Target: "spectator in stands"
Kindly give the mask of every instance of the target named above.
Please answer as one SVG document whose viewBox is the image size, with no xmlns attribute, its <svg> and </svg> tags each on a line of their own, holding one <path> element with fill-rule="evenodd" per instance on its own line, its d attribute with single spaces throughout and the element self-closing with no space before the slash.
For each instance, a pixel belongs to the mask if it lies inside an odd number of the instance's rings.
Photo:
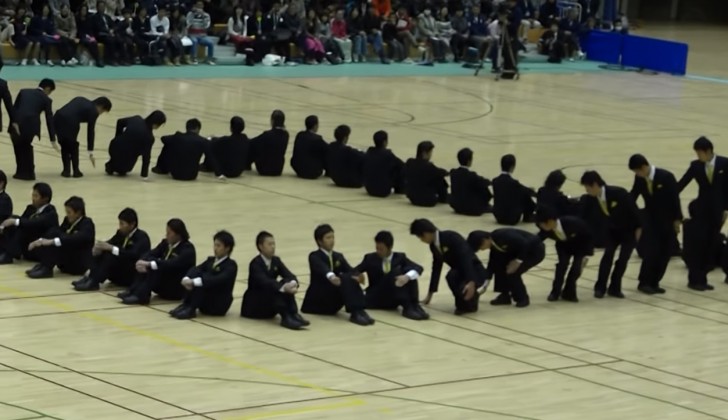
<svg viewBox="0 0 728 420">
<path fill-rule="evenodd" d="M 598 12 L 600 8 L 601 0 L 578 0 L 582 10 L 581 17 L 582 22 L 584 22 L 590 18 L 594 18 Z"/>
<path fill-rule="evenodd" d="M 523 18 L 518 30 L 518 38 L 521 39 L 524 45 L 527 43 L 527 34 L 528 30 L 533 29 L 540 28 L 541 24 L 538 19 L 539 15 L 539 10 L 534 5 L 534 0 L 517 0 L 516 5 L 520 10 Z"/>
<path fill-rule="evenodd" d="M 473 159 L 473 151 L 467 147 L 458 152 L 457 157 L 460 167 L 451 171 L 450 176 L 452 185 L 451 189 L 450 206 L 456 213 L 466 215 L 479 216 L 491 210 L 490 201 L 492 197 L 490 190 L 491 182 L 470 169 Z"/>
<path fill-rule="evenodd" d="M 237 4 L 234 9 L 232 15 L 228 18 L 226 34 L 227 40 L 235 46 L 236 52 L 240 54 L 245 53 L 246 48 L 252 47 L 253 41 L 248 35 L 248 20 L 250 17 L 244 14 L 243 8 L 241 4 Z"/>
<path fill-rule="evenodd" d="M 462 9 L 458 8 L 455 13 L 451 18 L 450 23 L 453 32 L 450 39 L 450 49 L 454 56 L 454 61 L 457 62 L 465 58 L 466 49 L 468 44 L 469 30 L 469 24 Z"/>
<path fill-rule="evenodd" d="M 129 8 L 122 11 L 122 18 L 115 20 L 115 27 L 114 31 L 119 42 L 119 48 L 120 64 L 124 66 L 130 65 L 138 61 L 137 56 L 137 52 L 135 46 L 135 35 L 133 25 L 133 19 L 132 12 Z"/>
<path fill-rule="evenodd" d="M 50 9 L 48 5 L 43 5 L 41 9 L 40 13 L 33 16 L 30 21 L 27 28 L 27 35 L 31 45 L 30 58 L 31 56 L 33 65 L 38 65 L 41 58 L 41 51 L 45 57 L 46 63 L 53 67 L 53 62 L 48 60 L 50 45 L 54 43 L 53 34 L 55 34 L 55 29 L 53 19 L 50 15 Z"/>
<path fill-rule="evenodd" d="M 331 32 L 335 42 L 336 42 L 343 53 L 343 59 L 345 63 L 352 63 L 352 41 L 349 37 L 349 34 L 347 28 L 347 23 L 344 16 L 344 9 L 340 9 L 336 11 L 336 16 L 331 23 Z"/>
<path fill-rule="evenodd" d="M 396 25 L 398 38 L 403 45 L 406 55 L 409 56 L 409 51 L 419 46 L 413 32 L 416 28 L 411 19 L 407 11 L 404 7 L 400 7 L 396 14 Z M 421 52 L 425 52 L 425 47 L 419 47 Z M 405 62 L 412 62 L 408 57 Z"/>
<path fill-rule="evenodd" d="M 627 35 L 630 33 L 629 32 L 628 28 L 623 25 L 623 23 L 622 19 L 618 19 L 613 22 L 613 27 L 612 32 L 621 34 L 622 35 Z"/>
<path fill-rule="evenodd" d="M 168 45 L 170 51 L 170 55 L 173 59 L 175 65 L 179 65 L 181 60 L 185 64 L 189 64 L 189 56 L 188 52 L 190 47 L 183 44 L 183 40 L 185 39 L 187 32 L 187 24 L 186 17 L 181 12 L 179 8 L 173 8 L 170 14 L 170 35 Z"/>
<path fill-rule="evenodd" d="M 53 16 L 58 16 L 61 12 L 62 6 L 67 6 L 70 13 L 70 5 L 69 0 L 48 0 L 47 4 L 48 4 L 51 9 L 51 12 Z"/>
<path fill-rule="evenodd" d="M 352 9 L 347 24 L 347 28 L 350 38 L 352 41 L 352 57 L 354 62 L 365 62 L 367 53 L 367 37 L 364 25 L 364 21 L 359 11 L 358 7 Z"/>
<path fill-rule="evenodd" d="M 487 57 L 487 51 L 491 45 L 491 35 L 488 28 L 488 17 L 481 13 L 481 7 L 476 3 L 471 9 L 471 15 L 469 21 L 469 43 L 477 49 L 480 57 Z"/>
<path fill-rule="evenodd" d="M 423 13 L 418 16 L 418 21 L 417 32 L 420 38 L 419 41 L 427 46 L 426 59 L 425 61 L 431 63 L 435 61 L 441 62 L 446 62 L 445 54 L 447 53 L 447 44 L 444 39 L 441 38 L 437 27 L 437 23 L 433 15 L 430 7 L 426 7 L 423 12 Z"/>
<path fill-rule="evenodd" d="M 566 18 L 561 21 L 558 28 L 563 31 L 565 56 L 569 58 L 570 61 L 574 61 L 575 57 L 581 58 L 585 57 L 580 48 L 580 43 L 579 39 L 580 33 L 579 11 L 575 8 L 571 8 Z"/>
<path fill-rule="evenodd" d="M 322 42 L 317 36 L 320 31 L 320 23 L 314 9 L 310 9 L 307 17 L 300 40 L 301 48 L 304 53 L 305 60 L 309 64 L 321 63 L 326 56 L 326 52 Z M 338 56 L 335 60 L 331 60 L 333 64 L 338 64 Z"/>
<path fill-rule="evenodd" d="M 187 35 L 192 42 L 191 51 L 191 64 L 197 64 L 198 45 L 206 47 L 207 51 L 205 62 L 210 65 L 215 65 L 214 54 L 214 43 L 207 35 L 207 31 L 211 25 L 210 15 L 204 11 L 204 4 L 202 0 L 197 0 L 192 10 L 187 15 Z"/>
<path fill-rule="evenodd" d="M 386 197 L 390 195 L 393 189 L 396 194 L 400 194 L 404 192 L 404 164 L 402 160 L 395 155 L 388 148 L 388 132 L 380 130 L 374 133 L 373 139 L 374 143 L 374 147 L 370 147 L 367 151 L 364 158 L 363 172 L 364 178 L 364 186 L 368 194 L 375 197 Z"/>
<path fill-rule="evenodd" d="M 268 23 L 272 23 L 263 17 L 262 10 L 256 9 L 248 16 L 246 33 L 253 41 L 251 45 L 252 51 L 252 61 L 255 63 L 261 61 L 263 57 L 271 51 L 272 46 L 269 34 L 272 27 L 268 28 Z"/>
<path fill-rule="evenodd" d="M 96 38 L 94 36 L 94 23 L 88 14 L 88 8 L 86 5 L 82 5 L 76 17 L 76 26 L 78 42 L 79 46 L 85 49 L 97 67 L 102 67 L 105 65 L 99 56 L 98 45 Z"/>
<path fill-rule="evenodd" d="M 557 216 L 578 215 L 578 200 L 573 200 L 564 194 L 561 190 L 567 178 L 561 170 L 554 170 L 548 174 L 543 186 L 538 191 L 536 197 L 538 207 L 545 207 L 550 209 L 555 212 Z"/>
<path fill-rule="evenodd" d="M 105 13 L 106 7 L 104 1 L 99 1 L 96 6 L 97 12 L 90 19 L 92 23 L 93 31 L 93 36 L 95 40 L 104 45 L 104 60 L 106 64 L 117 65 L 128 61 L 128 57 L 125 56 L 122 41 L 117 35 L 115 31 L 115 27 L 113 19 Z"/>
<path fill-rule="evenodd" d="M 391 14 L 383 25 L 382 28 L 382 35 L 383 41 L 387 44 L 388 48 L 389 58 L 394 60 L 399 63 L 400 63 L 408 59 L 408 52 L 405 51 L 405 46 L 400 42 L 396 25 L 397 19 L 396 14 Z"/>
<path fill-rule="evenodd" d="M 76 65 L 79 61 L 74 57 L 75 49 L 75 39 L 77 39 L 77 34 L 75 17 L 70 12 L 69 5 L 65 3 L 60 6 L 61 8 L 59 14 L 55 15 L 55 34 L 59 36 L 58 51 L 61 58 L 60 64 L 63 66 L 68 65 Z"/>
<path fill-rule="evenodd" d="M 363 19 L 363 24 L 366 35 L 366 41 L 371 44 L 375 52 L 383 64 L 389 64 L 389 60 L 385 57 L 383 44 L 382 29 L 382 18 L 376 14 L 374 7 L 372 4 L 368 5 L 366 14 Z"/>
<path fill-rule="evenodd" d="M 150 35 L 154 37 L 155 41 L 154 48 L 155 52 L 162 58 L 167 65 L 174 63 L 174 65 L 179 65 L 179 54 L 172 55 L 173 51 L 169 48 L 170 34 L 170 22 L 167 16 L 168 11 L 164 8 L 159 8 L 156 14 L 150 18 Z"/>
<path fill-rule="evenodd" d="M 284 8 L 283 19 L 278 28 L 278 32 L 276 32 L 277 44 L 276 48 L 282 50 L 282 56 L 289 60 L 290 57 L 290 44 L 300 45 L 300 38 L 303 32 L 305 22 L 300 18 L 299 7 L 297 3 L 293 3 Z"/>
<path fill-rule="evenodd" d="M 371 0 L 371 5 L 373 9 L 375 14 L 381 18 L 386 18 L 391 15 L 392 9 L 391 0 Z"/>
<path fill-rule="evenodd" d="M 147 63 L 147 57 L 152 56 L 152 42 L 158 41 L 158 36 L 152 35 L 151 22 L 147 10 L 144 8 L 139 8 L 132 20 L 133 42 L 137 56 L 139 56 L 143 63 Z"/>
<path fill-rule="evenodd" d="M 125 0 L 107 0 L 106 2 L 105 13 L 109 16 L 113 18 L 119 18 L 123 16 L 123 11 L 126 9 L 125 4 Z M 128 8 L 129 11 L 132 12 L 132 8 Z M 129 5 L 133 7 L 133 4 Z"/>
<path fill-rule="evenodd" d="M 27 31 L 31 18 L 27 15 L 27 11 L 25 7 L 19 6 L 16 10 L 16 14 L 13 20 L 14 33 L 11 38 L 11 43 L 16 50 L 18 50 L 19 54 L 22 58 L 20 64 L 22 66 L 26 66 L 35 46 L 35 45 L 28 36 L 28 31 Z"/>
<path fill-rule="evenodd" d="M 559 27 L 558 21 L 553 21 L 548 29 L 544 31 L 538 43 L 538 50 L 540 54 L 548 56 L 548 63 L 561 63 L 566 54 L 565 39 L 564 31 L 560 30 Z"/>
<path fill-rule="evenodd" d="M 408 160 L 405 165 L 405 187 L 407 197 L 413 205 L 424 207 L 433 207 L 439 203 L 448 203 L 448 185 L 445 179 L 448 173 L 445 169 L 439 168 L 432 163 L 431 160 L 434 148 L 434 144 L 430 141 L 423 141 L 418 144 L 416 157 Z"/>
<path fill-rule="evenodd" d="M 543 27 L 550 27 L 552 22 L 560 17 L 560 12 L 556 0 L 545 0 L 541 6 L 539 12 L 539 18 L 540 22 Z"/>
</svg>

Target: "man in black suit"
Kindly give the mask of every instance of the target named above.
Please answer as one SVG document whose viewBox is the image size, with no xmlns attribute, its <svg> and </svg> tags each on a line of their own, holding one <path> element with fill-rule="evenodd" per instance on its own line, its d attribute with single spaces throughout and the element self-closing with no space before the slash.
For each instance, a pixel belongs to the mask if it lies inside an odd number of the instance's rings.
<svg viewBox="0 0 728 420">
<path fill-rule="evenodd" d="M 271 116 L 271 130 L 266 131 L 250 141 L 250 160 L 255 163 L 258 174 L 262 176 L 281 176 L 285 161 L 285 154 L 287 149 L 289 138 L 289 134 L 285 128 L 285 114 L 279 110 L 274 110 Z"/>
<path fill-rule="evenodd" d="M 55 82 L 50 79 L 43 79 L 37 88 L 21 89 L 16 97 L 14 104 L 14 118 L 10 133 L 16 160 L 16 172 L 13 178 L 23 180 L 35 180 L 35 173 L 34 156 L 32 142 L 36 136 L 40 138 L 41 125 L 40 114 L 45 113 L 48 135 L 53 146 L 57 147 L 55 143 L 56 138 L 53 121 L 52 101 L 50 95 L 55 89 Z"/>
<path fill-rule="evenodd" d="M 424 207 L 433 207 L 440 203 L 448 203 L 448 184 L 445 178 L 449 173 L 445 170 L 437 167 L 431 161 L 434 148 L 434 144 L 430 141 L 423 141 L 418 144 L 416 158 L 408 159 L 405 165 L 405 187 L 407 197 L 413 205 Z"/>
<path fill-rule="evenodd" d="M 535 192 L 530 188 L 523 185 L 512 176 L 516 166 L 516 157 L 510 153 L 501 157 L 501 174 L 494 178 L 492 182 L 494 199 L 493 214 L 497 222 L 504 225 L 517 225 L 521 220 L 526 223 L 533 222 L 535 208 L 536 208 L 534 200 Z"/>
<path fill-rule="evenodd" d="M 4 171 L 0 170 L 0 220 L 3 221 L 11 217 L 13 213 L 13 203 L 11 198 L 6 191 L 8 181 L 7 176 Z"/>
<path fill-rule="evenodd" d="M 543 240 L 549 238 L 554 240 L 558 259 L 555 270 L 551 291 L 548 297 L 548 301 L 553 302 L 560 299 L 572 302 L 578 302 L 576 283 L 588 261 L 588 257 L 594 254 L 593 236 L 586 222 L 577 217 L 565 215 L 559 216 L 557 210 L 545 207 L 539 207 L 536 214 L 537 225 L 540 229 L 539 237 Z"/>
<path fill-rule="evenodd" d="M 415 219 L 410 226 L 410 234 L 416 236 L 424 243 L 428 244 L 433 257 L 432 270 L 428 294 L 423 303 L 429 304 L 433 296 L 438 290 L 441 273 L 444 263 L 448 264 L 450 270 L 446 276 L 446 280 L 455 300 L 455 314 L 459 315 L 467 313 L 477 312 L 480 295 L 484 293 L 489 283 L 487 272 L 480 261 L 464 239 L 459 233 L 452 231 L 439 231 L 432 222 L 426 219 Z"/>
<path fill-rule="evenodd" d="M 334 251 L 335 238 L 333 229 L 329 224 L 318 225 L 314 232 L 314 238 L 319 248 L 309 254 L 310 284 L 306 292 L 302 306 L 301 311 L 305 313 L 327 315 L 336 315 L 343 306 L 350 315 L 350 322 L 363 326 L 373 325 L 375 321 L 368 315 L 365 309 L 366 305 L 364 293 L 360 285 L 363 279 L 362 275 L 354 271 L 342 254 Z"/>
<path fill-rule="evenodd" d="M 639 212 L 633 197 L 624 188 L 613 186 L 608 186 L 596 171 L 586 171 L 581 178 L 581 184 L 585 188 L 587 195 L 584 200 L 585 210 L 589 213 L 597 213 L 591 209 L 598 209 L 602 217 L 606 219 L 607 229 L 607 234 L 604 253 L 600 262 L 598 278 L 594 288 L 594 297 L 603 298 L 605 293 L 613 297 L 624 298 L 621 288 L 622 279 L 632 253 L 641 234 L 641 225 Z M 621 249 L 617 260 L 613 267 L 614 256 L 617 248 Z M 611 281 L 607 289 L 607 284 L 611 273 Z"/>
<path fill-rule="evenodd" d="M 683 225 L 683 239 L 682 243 L 683 247 L 682 258 L 688 269 L 688 288 L 698 291 L 705 291 L 714 290 L 714 287 L 708 283 L 707 275 L 709 266 L 714 265 L 714 260 L 713 255 L 707 253 L 712 245 L 704 239 L 710 235 L 710 226 L 705 222 L 706 218 L 701 215 L 702 208 L 697 200 L 692 200 L 688 206 L 689 218 L 684 220 Z"/>
<path fill-rule="evenodd" d="M 104 60 L 106 64 L 110 64 L 115 66 L 128 59 L 125 55 L 125 49 L 121 40 L 115 32 L 116 24 L 112 16 L 106 13 L 106 5 L 104 1 L 98 1 L 96 6 L 97 12 L 90 17 L 91 25 L 94 37 L 98 42 L 104 46 Z"/>
<path fill-rule="evenodd" d="M 522 276 L 529 270 L 542 262 L 545 256 L 545 246 L 538 236 L 516 228 L 501 228 L 492 232 L 478 231 L 471 232 L 467 241 L 475 245 L 480 244 L 478 250 L 490 250 L 489 259 L 487 269 L 488 277 L 495 276 L 497 280 L 502 279 L 502 284 L 496 284 L 496 290 L 501 294 L 489 303 L 493 305 L 510 305 L 514 300 L 517 308 L 529 307 L 530 301 Z"/>
<path fill-rule="evenodd" d="M 318 134 L 319 126 L 318 116 L 312 115 L 305 118 L 305 126 L 306 130 L 299 132 L 296 136 L 294 144 L 293 155 L 291 159 L 291 166 L 298 177 L 305 179 L 317 179 L 323 174 L 326 167 L 326 162 L 328 149 L 328 145 L 324 139 Z"/>
<path fill-rule="evenodd" d="M 490 190 L 491 181 L 479 175 L 475 172 L 470 170 L 473 159 L 473 151 L 467 147 L 458 152 L 457 157 L 460 167 L 451 171 L 450 176 L 452 185 L 451 189 L 450 204 L 455 213 L 473 216 L 479 216 L 491 210 L 489 203 L 492 197 Z"/>
<path fill-rule="evenodd" d="M 148 175 L 151 156 L 151 151 L 154 141 L 154 131 L 166 123 L 166 116 L 162 111 L 156 110 L 146 117 L 136 116 L 122 118 L 117 121 L 115 137 L 109 144 L 109 152 L 110 158 L 105 167 L 106 173 L 110 175 L 117 174 L 124 176 L 132 170 L 141 155 L 142 161 L 141 175 L 144 180 L 148 180 Z"/>
<path fill-rule="evenodd" d="M 91 252 L 95 241 L 95 226 L 93 220 L 86 216 L 85 204 L 82 198 L 73 195 L 64 204 L 66 215 L 59 228 L 52 228 L 40 238 L 30 243 L 28 249 L 37 252 L 39 261 L 32 269 L 26 272 L 27 276 L 34 279 L 50 278 L 54 276 L 53 267 L 57 266 L 62 273 L 77 275 L 84 274 L 91 264 L 92 254 Z"/>
<path fill-rule="evenodd" d="M 363 175 L 364 153 L 347 145 L 351 131 L 350 127 L 346 125 L 339 125 L 334 132 L 335 141 L 328 146 L 327 161 L 326 165 L 328 173 L 335 185 L 339 187 L 350 188 L 361 188 L 363 185 Z"/>
<path fill-rule="evenodd" d="M 666 291 L 658 285 L 665 273 L 671 256 L 676 233 L 678 232 L 683 218 L 677 182 L 673 174 L 665 169 L 657 168 L 649 163 L 643 155 L 636 154 L 631 156 L 628 163 L 629 169 L 635 173 L 634 183 L 631 192 L 632 196 L 636 199 L 641 195 L 645 204 L 645 214 L 643 232 L 644 253 L 639 275 L 639 283 L 638 290 L 647 294 L 663 293 Z"/>
<path fill-rule="evenodd" d="M 230 258 L 235 244 L 233 235 L 226 231 L 218 231 L 213 238 L 213 256 L 208 257 L 205 262 L 189 270 L 186 276 L 182 279 L 181 284 L 186 290 L 186 294 L 182 303 L 168 314 L 177 319 L 191 319 L 196 317 L 198 309 L 203 314 L 213 316 L 224 316 L 228 311 L 233 301 L 233 291 L 238 271 L 238 267 L 236 261 Z"/>
<path fill-rule="evenodd" d="M 201 122 L 196 118 L 186 121 L 186 133 L 177 132 L 173 135 L 163 136 L 161 140 L 163 147 L 158 158 L 156 166 L 152 168 L 152 172 L 162 175 L 170 174 L 174 180 L 188 181 L 195 180 L 199 174 L 200 162 L 203 154 L 208 165 L 219 179 L 226 178 L 221 173 L 216 160 L 211 151 L 211 142 L 200 136 Z"/>
<path fill-rule="evenodd" d="M 426 320 L 430 317 L 419 304 L 419 295 L 418 280 L 423 271 L 422 267 L 407 258 L 406 254 L 392 251 L 394 240 L 393 235 L 387 231 L 380 231 L 374 238 L 376 251 L 365 255 L 362 261 L 354 270 L 367 275 L 369 285 L 366 290 L 366 303 L 368 309 L 382 309 L 391 310 L 401 306 L 403 317 L 414 320 Z"/>
<path fill-rule="evenodd" d="M 137 261 L 151 249 L 149 236 L 146 232 L 138 228 L 138 216 L 135 210 L 125 207 L 118 216 L 118 229 L 115 235 L 106 242 L 97 241 L 92 250 L 93 259 L 89 269 L 84 276 L 71 283 L 76 291 L 92 291 L 99 290 L 100 285 L 108 279 L 113 283 L 120 286 L 129 287 L 136 274 L 135 266 Z"/>
<path fill-rule="evenodd" d="M 693 179 L 698 183 L 698 193 L 697 202 L 700 208 L 699 213 L 703 218 L 710 233 L 706 240 L 709 246 L 705 251 L 710 255 L 717 255 L 721 242 L 720 231 L 728 215 L 728 158 L 715 154 L 712 142 L 705 137 L 701 137 L 694 142 L 693 148 L 697 156 L 696 160 L 692 161 L 689 168 L 678 182 L 678 191 L 682 192 Z M 710 271 L 716 264 L 711 261 L 708 267 Z"/>
<path fill-rule="evenodd" d="M 256 238 L 256 245 L 260 254 L 252 259 L 249 265 L 248 287 L 244 295 L 241 310 L 241 316 L 254 319 L 273 319 L 277 313 L 281 317 L 280 325 L 287 329 L 298 330 L 311 324 L 300 315 L 294 295 L 299 291 L 299 283 L 295 276 L 275 253 L 276 244 L 273 235 L 266 231 L 261 231 Z"/>
<path fill-rule="evenodd" d="M 390 195 L 394 189 L 394 194 L 400 194 L 404 192 L 404 164 L 402 160 L 395 155 L 388 147 L 388 132 L 380 130 L 374 133 L 373 139 L 374 143 L 374 147 L 370 147 L 367 151 L 364 157 L 363 172 L 363 178 L 364 186 L 368 194 L 375 197 L 386 197 Z"/>
<path fill-rule="evenodd" d="M 87 123 L 87 150 L 93 166 L 95 166 L 95 160 L 93 155 L 95 138 L 95 126 L 97 118 L 102 114 L 110 111 L 112 106 L 111 101 L 105 97 L 100 97 L 92 100 L 82 97 L 76 97 L 57 111 L 53 118 L 59 145 L 60 143 L 63 168 L 61 176 L 79 178 L 83 176 L 79 168 L 79 147 L 78 136 L 81 123 Z"/>
<path fill-rule="evenodd" d="M 33 186 L 32 195 L 32 203 L 27 206 L 21 217 L 11 216 L 0 223 L 0 264 L 12 264 L 14 260 L 23 258 L 30 261 L 38 261 L 37 252 L 28 249 L 29 243 L 41 237 L 52 228 L 58 227 L 58 215 L 55 208 L 51 203 L 52 197 L 52 189 L 47 183 L 37 183 Z"/>
<path fill-rule="evenodd" d="M 15 117 L 12 98 L 8 84 L 6 80 L 0 78 L 0 99 L 4 105 L 11 125 L 16 121 Z M 0 108 L 0 132 L 3 126 L 2 117 L 2 112 Z M 2 60 L 0 57 L 0 63 Z M 0 69 L 3 67 L 0 65 Z"/>
<path fill-rule="evenodd" d="M 243 118 L 239 116 L 233 116 L 230 121 L 230 127 L 231 135 L 215 138 L 210 141 L 210 152 L 217 163 L 222 174 L 227 178 L 236 178 L 241 176 L 244 171 L 250 169 L 249 151 L 250 147 L 250 141 L 244 133 L 245 127 L 245 122 Z M 200 172 L 213 172 L 212 164 L 205 159 L 204 163 L 200 167 Z"/>
<path fill-rule="evenodd" d="M 161 298 L 167 300 L 181 300 L 185 295 L 185 290 L 180 281 L 195 264 L 196 256 L 195 246 L 189 241 L 189 234 L 183 221 L 175 218 L 167 221 L 166 237 L 153 249 L 136 262 L 135 267 L 137 273 L 133 282 L 128 290 L 117 295 L 126 305 L 140 304 L 144 305 L 149 303 L 152 291 Z"/>
</svg>

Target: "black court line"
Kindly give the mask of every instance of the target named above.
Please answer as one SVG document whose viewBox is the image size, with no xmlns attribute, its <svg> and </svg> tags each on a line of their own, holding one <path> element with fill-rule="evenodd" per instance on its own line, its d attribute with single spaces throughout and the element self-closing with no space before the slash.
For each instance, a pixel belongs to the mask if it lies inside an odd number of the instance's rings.
<svg viewBox="0 0 728 420">
<path fill-rule="evenodd" d="M 78 292 L 68 292 L 70 293 L 47 294 L 42 295 L 16 296 L 11 296 L 0 298 L 0 301 L 23 300 L 28 299 L 33 299 L 50 298 L 68 296 L 78 294 Z"/>
<path fill-rule="evenodd" d="M 37 419 L 50 418 L 46 416 L 35 416 L 33 417 L 25 417 L 14 419 L 12 420 L 32 420 Z"/>
<path fill-rule="evenodd" d="M 76 314 L 92 312 L 100 312 L 116 310 L 130 308 L 127 306 L 117 306 L 113 307 L 90 309 L 83 309 L 67 311 L 61 311 L 51 312 L 32 314 L 18 315 L 6 316 L 0 317 L 0 320 L 23 319 L 38 317 L 49 316 L 61 315 Z"/>
<path fill-rule="evenodd" d="M 62 420 L 61 418 L 55 417 L 33 409 L 29 409 L 25 407 L 18 405 L 2 401 L 0 401 L 0 405 L 6 406 L 20 410 L 26 411 L 35 415 L 35 417 L 26 417 L 23 419 L 28 420 L 36 418 L 47 418 L 55 420 Z M 7 371 L 14 371 L 12 372 L 18 371 L 12 368 Z M 20 418 L 15 420 L 21 420 Z"/>
</svg>

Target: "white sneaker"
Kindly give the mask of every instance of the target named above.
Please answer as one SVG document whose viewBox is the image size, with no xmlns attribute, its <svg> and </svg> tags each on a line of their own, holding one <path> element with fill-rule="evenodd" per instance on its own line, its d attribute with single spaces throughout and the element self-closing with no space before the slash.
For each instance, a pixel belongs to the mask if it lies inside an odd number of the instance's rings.
<svg viewBox="0 0 728 420">
<path fill-rule="evenodd" d="M 581 60 L 585 59 L 585 55 L 586 56 L 584 52 L 580 51 L 579 50 L 577 57 Z"/>
<path fill-rule="evenodd" d="M 574 62 L 575 60 L 572 56 L 570 59 L 569 57 L 569 62 Z"/>
<path fill-rule="evenodd" d="M 51 60 L 46 60 L 46 64 L 50 67 L 53 67 L 55 65 L 53 61 Z"/>
<path fill-rule="evenodd" d="M 39 66 L 40 64 L 38 60 L 36 59 L 32 59 L 31 63 L 35 66 Z"/>
<path fill-rule="evenodd" d="M 64 67 L 65 67 L 67 63 L 66 62 L 65 60 L 61 60 L 60 63 L 61 66 Z"/>
<path fill-rule="evenodd" d="M 27 59 L 22 59 L 20 63 L 19 62 L 20 66 L 26 66 L 27 64 Z"/>
<path fill-rule="evenodd" d="M 74 57 L 70 60 L 69 60 L 68 64 L 73 66 L 74 65 L 78 64 L 80 62 Z"/>
</svg>

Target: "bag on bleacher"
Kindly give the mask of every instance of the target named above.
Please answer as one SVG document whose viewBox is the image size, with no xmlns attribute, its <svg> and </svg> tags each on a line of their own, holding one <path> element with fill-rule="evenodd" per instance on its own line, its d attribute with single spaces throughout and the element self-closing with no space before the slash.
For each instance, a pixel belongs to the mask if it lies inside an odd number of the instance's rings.
<svg viewBox="0 0 728 420">
<path fill-rule="evenodd" d="M 262 64 L 266 66 L 280 66 L 284 64 L 284 60 L 281 56 L 273 54 L 267 54 L 262 60 Z"/>
<path fill-rule="evenodd" d="M 181 43 L 183 47 L 191 47 L 193 44 L 192 40 L 188 37 L 186 36 L 182 38 L 181 39 Z"/>
</svg>

